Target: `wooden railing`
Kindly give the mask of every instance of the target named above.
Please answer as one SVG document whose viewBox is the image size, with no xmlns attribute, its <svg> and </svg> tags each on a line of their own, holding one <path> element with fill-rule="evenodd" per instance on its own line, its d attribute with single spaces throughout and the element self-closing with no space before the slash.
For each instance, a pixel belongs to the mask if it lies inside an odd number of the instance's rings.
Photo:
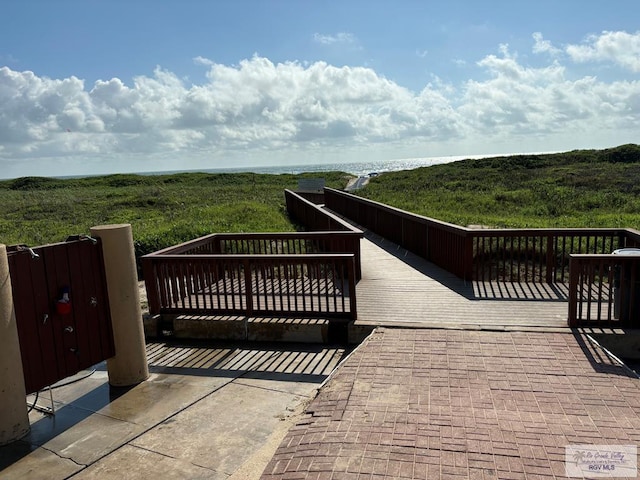
<svg viewBox="0 0 640 480">
<path fill-rule="evenodd" d="M 363 235 L 361 231 L 322 231 L 316 232 L 260 233 L 217 233 L 209 235 L 155 252 L 160 255 L 177 254 L 193 255 L 198 254 L 255 254 L 278 255 L 333 253 L 349 253 L 354 255 L 357 281 L 361 278 L 361 252 L 360 241 Z"/>
<path fill-rule="evenodd" d="M 344 192 L 325 188 L 325 200 L 327 208 L 382 236 L 466 280 L 476 281 L 529 282 L 569 284 L 568 318 L 570 326 L 592 325 L 627 326 L 640 327 L 640 259 L 610 254 L 617 249 L 640 246 L 640 231 L 629 229 L 474 229 L 457 226 L 414 214 Z"/>
<path fill-rule="evenodd" d="M 628 229 L 475 229 L 462 227 L 404 211 L 393 207 L 333 189 L 325 189 L 325 199 L 327 208 L 382 236 L 465 280 L 486 281 L 566 283 L 569 279 L 569 256 L 573 254 L 606 254 L 620 248 L 640 245 L 640 232 Z"/>
<path fill-rule="evenodd" d="M 491 281 L 496 280 L 512 282 L 563 283 L 569 282 L 569 257 L 574 254 L 608 254 L 627 245 L 627 231 L 620 229 L 488 229 L 467 231 L 467 237 L 472 244 L 473 258 L 473 272 L 472 279 L 476 281 Z"/>
<path fill-rule="evenodd" d="M 189 313 L 344 317 L 355 319 L 357 315 L 355 289 L 359 275 L 360 235 L 353 232 L 252 233 L 244 234 L 212 234 L 141 257 L 151 315 Z"/>
<path fill-rule="evenodd" d="M 149 304 L 150 314 L 205 314 L 216 315 L 239 314 L 250 316 L 329 317 L 356 318 L 355 277 L 354 258 L 353 254 L 279 255 L 232 255 L 152 254 L 142 258 Z"/>
<path fill-rule="evenodd" d="M 407 212 L 384 204 L 369 200 L 341 191 L 325 188 L 325 204 L 328 209 L 351 220 L 355 223 L 386 238 L 391 241 L 451 272 L 462 278 L 469 278 L 472 266 L 472 253 L 471 246 L 466 240 L 467 236 L 466 229 L 454 225 Z"/>
<path fill-rule="evenodd" d="M 635 328 L 640 327 L 640 256 L 611 255 L 570 255 L 570 264 L 568 321 L 570 327 L 585 326 L 601 326 Z"/>
<path fill-rule="evenodd" d="M 302 195 L 290 190 L 285 190 L 285 199 L 287 211 L 290 217 L 295 220 L 303 221 L 306 229 L 312 231 L 341 231 L 352 232 L 362 234 L 362 231 L 354 227 L 348 222 L 333 214 L 307 199 Z"/>
<path fill-rule="evenodd" d="M 363 232 L 342 219 L 296 193 L 285 189 L 285 198 L 287 210 L 292 219 L 301 223 L 309 231 L 317 235 L 328 236 L 330 242 L 336 242 L 334 247 L 327 251 L 339 253 L 353 253 L 355 256 L 357 280 L 361 279 L 361 254 L 360 241 L 363 237 Z"/>
</svg>

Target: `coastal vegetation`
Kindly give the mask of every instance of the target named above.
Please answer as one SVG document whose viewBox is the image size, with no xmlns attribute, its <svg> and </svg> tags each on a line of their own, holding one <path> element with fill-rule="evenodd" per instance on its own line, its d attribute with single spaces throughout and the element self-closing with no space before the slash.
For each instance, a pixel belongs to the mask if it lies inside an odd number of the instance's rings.
<svg viewBox="0 0 640 480">
<path fill-rule="evenodd" d="M 588 227 L 624 227 L 640 229 L 640 145 L 623 145 L 618 147 L 604 150 L 579 150 L 563 153 L 539 155 L 524 155 L 468 160 L 405 171 L 391 172 L 372 178 L 366 188 L 358 191 L 358 195 L 415 213 L 463 226 L 480 225 L 501 228 Z"/>
<path fill-rule="evenodd" d="M 291 231 L 296 229 L 286 214 L 283 189 L 296 189 L 299 178 L 324 178 L 328 187 L 343 189 L 351 176 L 342 172 L 319 172 L 300 175 L 286 174 L 279 175 L 244 173 L 184 173 L 165 175 L 110 175 L 98 177 L 66 179 L 31 177 L 0 181 L 0 243 L 38 245 L 62 241 L 69 235 L 89 233 L 90 226 L 105 224 L 132 223 L 136 253 L 141 255 L 213 232 Z M 621 227 L 640 228 L 640 147 L 635 144 L 603 150 L 584 150 L 545 155 L 525 155 L 469 160 L 405 171 L 389 172 L 371 179 L 368 185 L 356 194 L 409 211 L 460 225 L 524 228 L 531 227 Z"/>
<path fill-rule="evenodd" d="M 284 189 L 296 189 L 299 178 L 324 178 L 328 187 L 344 188 L 349 176 L 338 171 L 298 175 L 289 174 L 275 175 L 244 173 L 213 174 L 201 173 L 183 173 L 167 175 L 142 175 L 124 174 L 85 178 L 65 179 L 29 177 L 0 181 L 0 243 L 36 245 L 63 241 L 69 235 L 88 234 L 90 227 L 97 225 L 127 223 L 132 225 L 136 254 L 141 255 L 214 232 L 293 231 L 295 227 L 288 218 L 284 202 Z"/>
</svg>

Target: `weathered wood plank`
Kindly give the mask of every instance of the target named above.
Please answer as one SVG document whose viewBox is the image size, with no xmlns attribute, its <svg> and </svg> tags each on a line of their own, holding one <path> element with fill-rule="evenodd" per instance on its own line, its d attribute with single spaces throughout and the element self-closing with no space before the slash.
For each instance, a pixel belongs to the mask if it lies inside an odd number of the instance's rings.
<svg viewBox="0 0 640 480">
<path fill-rule="evenodd" d="M 567 326 L 567 290 L 563 285 L 525 284 L 482 282 L 466 282 L 386 240 L 367 232 L 361 244 L 362 256 L 362 280 L 357 284 L 358 318 L 356 324 L 365 325 L 370 324 L 390 326 L 399 326 L 463 328 L 563 328 Z"/>
</svg>

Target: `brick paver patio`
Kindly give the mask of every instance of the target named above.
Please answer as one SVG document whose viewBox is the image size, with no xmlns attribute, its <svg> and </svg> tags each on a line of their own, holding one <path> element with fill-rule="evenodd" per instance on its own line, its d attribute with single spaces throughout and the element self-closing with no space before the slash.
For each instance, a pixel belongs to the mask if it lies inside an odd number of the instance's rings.
<svg viewBox="0 0 640 480">
<path fill-rule="evenodd" d="M 612 360 L 583 334 L 569 330 L 565 333 L 392 329 L 380 328 L 356 350 L 322 389 L 308 408 L 304 418 L 291 429 L 263 474 L 263 479 L 359 479 L 372 478 L 461 479 L 465 478 L 542 479 L 565 478 L 565 446 L 572 444 L 637 445 L 640 441 L 640 382 L 631 371 Z"/>
</svg>

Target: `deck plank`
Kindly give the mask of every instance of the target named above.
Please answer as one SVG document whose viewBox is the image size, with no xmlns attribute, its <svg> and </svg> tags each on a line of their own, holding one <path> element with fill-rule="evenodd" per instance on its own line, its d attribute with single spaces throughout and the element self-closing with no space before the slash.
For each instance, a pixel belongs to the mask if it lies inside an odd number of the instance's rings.
<svg viewBox="0 0 640 480">
<path fill-rule="evenodd" d="M 427 328 L 496 328 L 500 329 L 543 328 L 548 329 L 567 328 L 567 313 L 566 290 L 563 285 L 494 283 L 488 282 L 466 282 L 396 245 L 370 232 L 366 232 L 361 244 L 362 258 L 362 280 L 357 284 L 358 319 L 355 325 L 408 326 Z"/>
</svg>

